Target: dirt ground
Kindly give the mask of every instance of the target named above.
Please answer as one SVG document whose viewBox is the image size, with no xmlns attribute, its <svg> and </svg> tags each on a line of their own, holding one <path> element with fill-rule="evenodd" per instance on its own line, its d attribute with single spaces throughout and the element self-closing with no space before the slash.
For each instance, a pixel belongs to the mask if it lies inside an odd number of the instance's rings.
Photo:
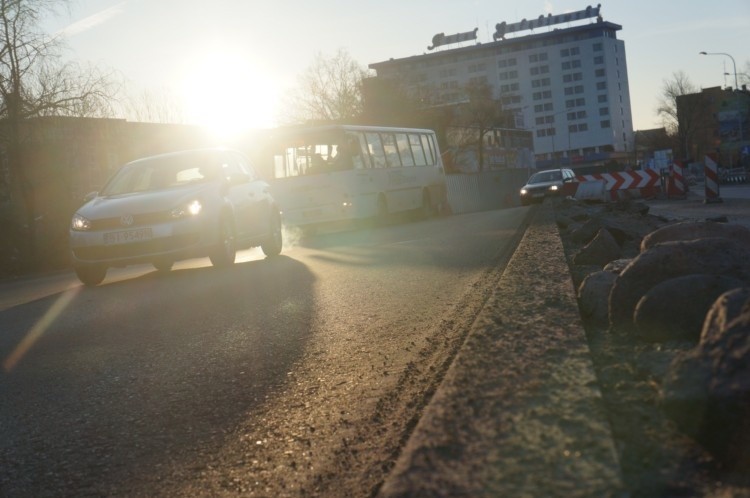
<svg viewBox="0 0 750 498">
<path fill-rule="evenodd" d="M 605 327 L 584 323 L 593 361 L 607 411 L 621 466 L 623 481 L 631 497 L 715 497 L 727 498 L 750 497 L 750 476 L 730 475 L 699 445 L 678 431 L 672 422 L 665 417 L 659 408 L 659 394 L 664 373 L 677 353 L 693 346 L 685 343 L 644 344 L 630 337 L 612 334 Z M 669 217 L 651 214 L 660 210 L 651 210 L 645 216 L 627 209 L 612 209 L 603 205 L 591 205 L 586 208 L 592 215 L 633 233 L 644 235 L 660 226 L 680 220 L 679 211 L 671 208 Z M 581 246 L 572 242 L 569 231 L 560 231 L 576 289 L 586 275 L 600 268 L 575 266 L 571 259 Z M 638 253 L 639 237 L 625 244 L 623 257 L 635 257 Z M 694 210 L 686 213 L 685 219 L 701 219 L 700 211 Z M 560 214 L 570 214 L 572 203 L 562 203 Z"/>
</svg>

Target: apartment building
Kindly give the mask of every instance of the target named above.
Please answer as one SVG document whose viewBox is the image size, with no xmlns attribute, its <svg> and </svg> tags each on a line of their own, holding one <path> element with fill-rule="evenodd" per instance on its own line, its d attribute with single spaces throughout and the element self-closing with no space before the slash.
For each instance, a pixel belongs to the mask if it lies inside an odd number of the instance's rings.
<svg viewBox="0 0 750 498">
<path fill-rule="evenodd" d="M 486 82 L 506 109 L 516 113 L 516 126 L 532 131 L 537 168 L 558 165 L 578 166 L 604 164 L 614 159 L 627 162 L 633 149 L 633 128 L 624 42 L 616 37 L 622 26 L 603 20 L 598 7 L 556 16 L 549 15 L 510 24 L 498 22 L 492 41 L 453 48 L 448 45 L 476 40 L 476 30 L 447 37 L 441 34 L 435 36 L 429 53 L 369 64 L 379 78 L 395 81 L 410 96 L 417 97 L 428 106 L 442 106 L 460 103 L 467 98 L 462 89 L 472 82 Z"/>
</svg>

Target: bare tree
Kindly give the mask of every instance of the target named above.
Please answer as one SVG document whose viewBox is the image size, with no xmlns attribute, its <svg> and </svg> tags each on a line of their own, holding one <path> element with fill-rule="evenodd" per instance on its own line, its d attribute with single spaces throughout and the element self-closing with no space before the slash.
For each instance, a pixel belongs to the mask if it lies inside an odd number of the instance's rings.
<svg viewBox="0 0 750 498">
<path fill-rule="evenodd" d="M 33 189 L 22 152 L 30 118 L 56 115 L 97 117 L 111 112 L 110 104 L 116 92 L 109 74 L 94 67 L 82 67 L 72 62 L 64 62 L 61 57 L 63 47 L 59 39 L 44 33 L 41 29 L 41 21 L 46 16 L 55 14 L 57 9 L 67 4 L 64 0 L 0 0 L 0 139 L 6 151 L 11 182 L 15 182 L 19 186 L 25 209 L 29 256 L 33 258 L 36 250 L 34 239 L 37 212 Z"/>
<path fill-rule="evenodd" d="M 484 169 L 485 157 L 485 140 L 488 133 L 494 129 L 508 125 L 508 117 L 499 99 L 494 98 L 492 87 L 485 81 L 469 82 L 464 88 L 465 101 L 455 107 L 452 135 L 453 141 L 460 147 L 476 147 L 479 172 Z"/>
<path fill-rule="evenodd" d="M 700 128 L 705 125 L 705 104 L 699 96 L 699 90 L 682 70 L 672 74 L 672 79 L 664 80 L 656 111 L 669 135 L 675 138 L 678 144 L 680 154 L 684 154 L 685 158 L 689 158 L 690 143 Z"/>
<path fill-rule="evenodd" d="M 164 87 L 155 90 L 145 89 L 139 91 L 129 90 L 121 100 L 121 114 L 127 119 L 131 121 L 173 124 L 184 124 L 186 120 L 186 113 L 181 102 L 169 88 Z"/>
<path fill-rule="evenodd" d="M 330 59 L 319 53 L 300 79 L 299 88 L 294 92 L 286 103 L 282 119 L 288 123 L 321 122 L 339 122 L 358 119 L 362 115 L 363 109 L 362 87 L 364 79 L 367 75 L 367 70 L 360 66 L 345 50 L 341 49 Z"/>
<path fill-rule="evenodd" d="M 677 97 L 689 94 L 696 93 L 698 90 L 684 71 L 678 71 L 673 74 L 671 79 L 663 81 L 661 93 L 658 99 L 656 111 L 657 116 L 661 118 L 662 122 L 668 133 L 673 134 L 677 134 L 679 126 L 677 103 Z"/>
<path fill-rule="evenodd" d="M 738 73 L 739 82 L 741 86 L 744 85 L 750 85 L 750 61 L 746 61 L 743 68 L 742 67 L 742 72 Z"/>
</svg>

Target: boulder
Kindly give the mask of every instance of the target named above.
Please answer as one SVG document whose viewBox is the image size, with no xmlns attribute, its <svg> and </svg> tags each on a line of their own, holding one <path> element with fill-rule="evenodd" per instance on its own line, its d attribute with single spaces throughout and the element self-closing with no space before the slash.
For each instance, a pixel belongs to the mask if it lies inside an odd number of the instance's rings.
<svg viewBox="0 0 750 498">
<path fill-rule="evenodd" d="M 602 228 L 593 239 L 576 254 L 573 259 L 574 264 L 579 265 L 596 265 L 602 267 L 614 260 L 619 259 L 622 255 L 622 250 L 614 238 L 606 228 Z"/>
<path fill-rule="evenodd" d="M 581 284 L 578 291 L 579 307 L 583 319 L 588 320 L 595 324 L 605 326 L 608 324 L 608 297 L 617 274 L 609 271 L 600 271 L 591 274 L 586 277 Z"/>
<path fill-rule="evenodd" d="M 647 342 L 663 342 L 672 340 L 699 341 L 706 316 L 716 299 L 726 292 L 736 288 L 740 288 L 748 283 L 732 277 L 719 275 L 693 274 L 666 280 L 656 285 L 645 293 L 636 306 L 634 313 L 634 321 L 637 329 L 636 333 L 639 338 Z"/>
<path fill-rule="evenodd" d="M 704 343 L 718 340 L 717 339 L 728 324 L 736 319 L 741 315 L 743 308 L 750 300 L 750 288 L 744 287 L 731 291 L 727 292 L 719 297 L 706 315 L 701 337 L 700 341 Z"/>
<path fill-rule="evenodd" d="M 741 473 L 750 472 L 750 289 L 745 288 L 731 291 L 716 301 L 709 314 L 724 319 L 711 322 L 707 321 L 698 346 L 691 351 L 678 355 L 672 363 L 662 385 L 661 405 L 666 415 L 674 421 L 680 429 L 700 443 L 728 468 Z M 728 322 L 723 320 L 731 318 L 738 308 L 740 313 Z"/>
<path fill-rule="evenodd" d="M 675 241 L 694 240 L 704 238 L 715 238 L 719 237 L 730 238 L 741 241 L 750 247 L 750 229 L 741 225 L 720 223 L 709 221 L 687 221 L 664 226 L 654 231 L 645 236 L 641 242 L 641 252 L 645 251 L 657 244 L 665 242 Z"/>
<path fill-rule="evenodd" d="M 588 244 L 598 233 L 603 226 L 602 222 L 595 218 L 591 218 L 582 224 L 582 225 L 571 230 L 570 234 L 570 238 L 572 242 L 583 245 Z"/>
<path fill-rule="evenodd" d="M 562 230 L 564 230 L 574 224 L 574 220 L 571 218 L 563 214 L 558 214 L 556 217 L 555 222 L 556 220 L 556 225 Z"/>
<path fill-rule="evenodd" d="M 636 305 L 647 292 L 656 285 L 664 281 L 681 276 L 701 273 L 702 274 L 731 276 L 743 281 L 750 281 L 750 249 L 745 245 L 735 240 L 723 238 L 711 238 L 689 241 L 667 242 L 659 244 L 640 254 L 621 272 L 615 281 L 609 297 L 609 306 L 610 324 L 613 331 L 633 332 L 634 326 L 634 313 Z"/>
<path fill-rule="evenodd" d="M 624 259 L 620 259 L 614 260 L 609 263 L 604 267 L 604 271 L 613 272 L 611 273 L 619 274 L 632 262 L 633 258 L 626 258 Z"/>
</svg>

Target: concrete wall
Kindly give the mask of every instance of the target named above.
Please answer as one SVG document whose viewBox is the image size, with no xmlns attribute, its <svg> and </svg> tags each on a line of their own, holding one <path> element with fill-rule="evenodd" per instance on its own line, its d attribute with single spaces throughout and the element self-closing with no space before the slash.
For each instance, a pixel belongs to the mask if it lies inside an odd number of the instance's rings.
<svg viewBox="0 0 750 498">
<path fill-rule="evenodd" d="M 456 214 L 520 206 L 519 190 L 525 184 L 529 174 L 528 169 L 513 168 L 499 170 L 494 170 L 477 173 L 453 174 L 447 175 L 448 198 L 452 211 Z"/>
</svg>

